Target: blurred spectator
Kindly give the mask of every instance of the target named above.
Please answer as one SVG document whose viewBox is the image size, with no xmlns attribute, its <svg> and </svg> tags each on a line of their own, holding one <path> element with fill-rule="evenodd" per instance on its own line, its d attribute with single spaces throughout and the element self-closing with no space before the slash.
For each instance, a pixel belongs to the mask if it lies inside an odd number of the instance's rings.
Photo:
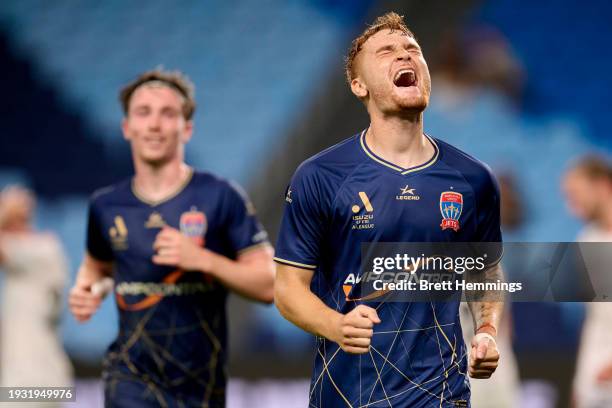
<svg viewBox="0 0 612 408">
<path fill-rule="evenodd" d="M 576 408 L 595 408 L 612 406 L 612 304 L 605 302 L 592 302 L 587 305 L 587 314 L 583 329 L 574 384 Z M 612 164 L 606 158 L 595 156 L 586 156 L 577 161 L 564 175 L 563 188 L 569 208 L 574 215 L 584 221 L 586 225 L 579 235 L 577 240 L 583 242 L 612 242 Z"/>
<path fill-rule="evenodd" d="M 450 31 L 442 41 L 438 53 L 438 64 L 435 68 L 435 87 L 452 88 L 460 94 L 472 92 L 474 89 L 485 88 L 493 89 L 513 101 L 518 103 L 523 93 L 525 78 L 523 68 L 514 55 L 507 40 L 500 32 L 490 27 L 477 27 L 464 32 Z M 462 97 L 456 101 L 463 104 Z"/>
<path fill-rule="evenodd" d="M 612 241 L 612 166 L 606 158 L 593 155 L 582 157 L 566 172 L 563 182 L 563 188 L 570 211 L 577 217 L 587 224 L 578 237 L 578 241 L 591 242 L 605 242 Z"/>
<path fill-rule="evenodd" d="M 58 334 L 58 325 L 62 302 L 62 296 L 67 280 L 67 264 L 61 244 L 57 237 L 50 233 L 36 232 L 31 224 L 35 203 L 34 195 L 27 190 L 16 186 L 12 186 L 0 191 L 0 265 L 6 274 L 2 296 L 0 340 L 0 383 L 4 386 L 69 386 L 71 382 L 72 368 L 61 344 Z"/>
<path fill-rule="evenodd" d="M 503 173 L 497 174 L 497 179 L 499 184 L 501 197 L 501 222 L 504 233 L 518 229 L 524 224 L 524 200 L 520 195 L 515 178 L 511 173 L 507 172 Z"/>
</svg>

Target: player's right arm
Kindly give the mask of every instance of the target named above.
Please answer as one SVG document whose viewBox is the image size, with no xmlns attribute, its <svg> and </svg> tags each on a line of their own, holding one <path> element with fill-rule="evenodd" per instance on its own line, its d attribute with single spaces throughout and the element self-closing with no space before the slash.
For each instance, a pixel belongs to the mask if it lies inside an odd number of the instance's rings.
<svg viewBox="0 0 612 408">
<path fill-rule="evenodd" d="M 326 305 L 316 294 L 312 292 L 310 286 L 314 273 L 321 273 L 317 269 L 322 244 L 325 240 L 325 229 L 330 226 L 329 215 L 332 211 L 331 206 L 337 186 L 329 181 L 312 162 L 302 164 L 293 177 L 285 198 L 286 203 L 276 248 L 277 270 L 275 280 L 275 304 L 284 317 L 299 327 L 311 333 L 338 343 L 343 350 L 349 353 L 364 353 L 368 351 L 373 333 L 373 325 L 380 322 L 375 310 L 364 305 L 359 305 L 346 314 L 342 314 Z"/>
<path fill-rule="evenodd" d="M 359 305 L 347 314 L 342 314 L 330 308 L 310 290 L 310 284 L 313 274 L 312 270 L 300 268 L 278 263 L 275 284 L 275 303 L 280 312 L 285 318 L 304 330 L 318 336 L 326 338 L 337 343 L 346 353 L 360 354 L 368 352 L 372 337 L 374 324 L 381 323 L 375 309 L 363 305 Z"/>
<path fill-rule="evenodd" d="M 69 294 L 69 307 L 76 320 L 80 322 L 87 322 L 100 306 L 104 295 L 93 289 L 96 283 L 101 283 L 103 279 L 112 275 L 114 258 L 112 249 L 104 232 L 105 230 L 101 222 L 101 216 L 102 208 L 99 200 L 96 199 L 96 193 L 90 203 L 87 228 L 86 246 L 87 250 L 78 271 L 75 283 Z"/>
<path fill-rule="evenodd" d="M 87 252 L 78 270 L 75 283 L 70 291 L 69 298 L 69 307 L 71 312 L 77 321 L 82 322 L 86 322 L 98 310 L 103 298 L 101 294 L 92 292 L 92 288 L 94 284 L 111 275 L 113 266 L 112 262 L 100 261 L 93 257 Z"/>
</svg>

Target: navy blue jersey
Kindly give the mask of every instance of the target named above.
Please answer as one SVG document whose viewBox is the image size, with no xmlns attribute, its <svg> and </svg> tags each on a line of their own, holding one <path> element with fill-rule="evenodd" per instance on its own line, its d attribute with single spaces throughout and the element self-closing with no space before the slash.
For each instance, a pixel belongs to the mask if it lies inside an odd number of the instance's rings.
<svg viewBox="0 0 612 408">
<path fill-rule="evenodd" d="M 375 308 L 382 322 L 375 326 L 369 354 L 355 355 L 344 353 L 336 343 L 319 338 L 310 392 L 310 407 L 454 407 L 469 406 L 469 384 L 467 375 L 466 348 L 462 339 L 457 302 L 402 303 L 349 301 L 348 293 L 359 277 L 361 242 L 501 242 L 499 192 L 494 178 L 486 165 L 448 144 L 427 136 L 436 153 L 425 164 L 407 169 L 401 168 L 375 155 L 365 143 L 365 131 L 324 151 L 304 162 L 294 174 L 287 192 L 285 210 L 276 251 L 276 262 L 315 271 L 310 288 L 327 306 L 345 314 L 361 302 Z"/>
<path fill-rule="evenodd" d="M 241 189 L 210 174 L 195 172 L 175 195 L 161 202 L 153 203 L 140 198 L 128 180 L 95 193 L 90 204 L 87 249 L 91 256 L 101 261 L 114 261 L 115 295 L 119 312 L 119 335 L 107 354 L 104 372 L 107 406 L 198 406 L 217 407 L 224 406 L 226 378 L 226 289 L 205 273 L 152 264 L 153 243 L 164 224 L 178 229 L 200 245 L 231 259 L 250 249 L 267 243 L 267 235 L 255 217 L 253 206 Z"/>
</svg>

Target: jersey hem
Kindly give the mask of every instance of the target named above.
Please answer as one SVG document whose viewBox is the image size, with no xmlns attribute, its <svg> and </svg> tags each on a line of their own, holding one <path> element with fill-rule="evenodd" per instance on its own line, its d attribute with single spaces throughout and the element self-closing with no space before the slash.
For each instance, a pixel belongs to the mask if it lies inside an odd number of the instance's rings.
<svg viewBox="0 0 612 408">
<path fill-rule="evenodd" d="M 285 264 L 291 266 L 295 266 L 308 269 L 316 269 L 317 267 L 316 265 L 312 265 L 300 263 L 283 259 L 278 257 L 274 257 L 273 260 L 278 263 Z"/>
</svg>

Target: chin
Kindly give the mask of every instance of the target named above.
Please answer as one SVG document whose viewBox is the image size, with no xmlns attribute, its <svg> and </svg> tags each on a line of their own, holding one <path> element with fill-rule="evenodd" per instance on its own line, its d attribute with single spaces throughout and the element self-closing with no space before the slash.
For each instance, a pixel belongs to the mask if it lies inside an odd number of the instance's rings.
<svg viewBox="0 0 612 408">
<path fill-rule="evenodd" d="M 402 112 L 419 113 L 423 112 L 427 107 L 427 103 L 424 101 L 416 101 L 413 100 L 409 101 L 401 101 L 397 104 L 398 108 L 398 110 Z"/>
<path fill-rule="evenodd" d="M 423 102 L 421 103 L 414 103 L 402 104 L 401 107 L 402 110 L 414 112 L 423 112 L 427 107 L 427 103 Z"/>
<path fill-rule="evenodd" d="M 143 162 L 151 166 L 153 166 L 157 167 L 161 165 L 162 165 L 168 161 L 166 156 L 162 155 L 141 155 L 140 157 Z"/>
<path fill-rule="evenodd" d="M 428 98 L 422 95 L 394 95 L 394 101 L 396 105 L 400 111 L 421 112 L 427 108 L 428 104 Z"/>
</svg>

